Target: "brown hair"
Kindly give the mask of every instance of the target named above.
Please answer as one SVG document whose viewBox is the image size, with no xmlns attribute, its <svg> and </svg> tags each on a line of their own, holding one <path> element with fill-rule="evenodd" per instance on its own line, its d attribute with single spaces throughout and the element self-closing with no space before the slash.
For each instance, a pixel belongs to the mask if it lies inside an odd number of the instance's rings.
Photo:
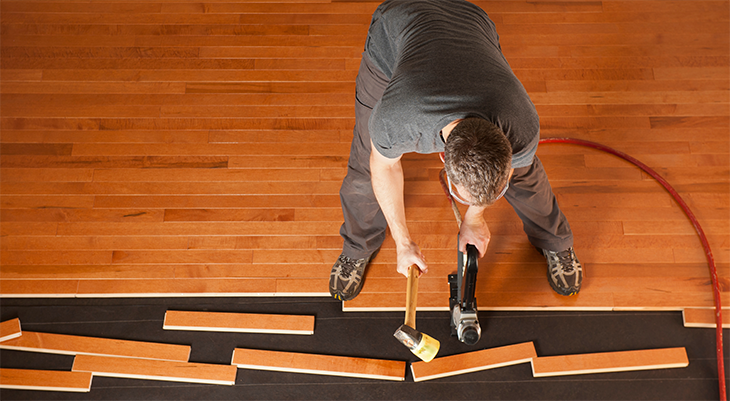
<svg viewBox="0 0 730 401">
<path fill-rule="evenodd" d="M 494 124 L 482 118 L 467 118 L 457 124 L 447 138 L 445 146 L 445 170 L 453 184 L 458 184 L 465 188 L 469 193 L 475 206 L 487 206 L 494 203 L 507 182 L 511 166 L 512 149 L 510 144 L 502 130 Z"/>
</svg>

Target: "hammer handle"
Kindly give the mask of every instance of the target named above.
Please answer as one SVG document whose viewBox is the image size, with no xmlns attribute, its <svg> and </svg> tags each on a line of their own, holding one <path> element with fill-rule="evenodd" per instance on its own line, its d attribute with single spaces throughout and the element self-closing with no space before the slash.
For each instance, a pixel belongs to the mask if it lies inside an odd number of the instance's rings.
<svg viewBox="0 0 730 401">
<path fill-rule="evenodd" d="M 416 265 L 412 265 L 409 269 L 407 281 L 406 306 L 405 319 L 404 324 L 416 330 L 416 311 L 418 287 L 418 279 L 419 269 Z"/>
</svg>

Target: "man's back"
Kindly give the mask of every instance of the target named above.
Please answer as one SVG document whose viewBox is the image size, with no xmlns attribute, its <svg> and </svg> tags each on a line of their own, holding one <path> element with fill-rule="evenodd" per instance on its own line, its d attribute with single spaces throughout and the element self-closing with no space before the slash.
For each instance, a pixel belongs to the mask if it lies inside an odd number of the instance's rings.
<svg viewBox="0 0 730 401">
<path fill-rule="evenodd" d="M 393 158 L 407 152 L 431 153 L 443 151 L 443 143 L 438 132 L 452 121 L 470 116 L 487 119 L 502 128 L 513 146 L 513 166 L 520 167 L 529 164 L 536 148 L 539 132 L 539 121 L 533 105 L 522 85 L 514 75 L 501 52 L 498 36 L 493 23 L 479 7 L 462 0 L 426 0 L 422 1 L 385 1 L 374 14 L 365 48 L 368 58 L 391 80 L 380 102 L 375 105 L 370 123 L 371 136 L 378 151 L 385 156 Z"/>
</svg>

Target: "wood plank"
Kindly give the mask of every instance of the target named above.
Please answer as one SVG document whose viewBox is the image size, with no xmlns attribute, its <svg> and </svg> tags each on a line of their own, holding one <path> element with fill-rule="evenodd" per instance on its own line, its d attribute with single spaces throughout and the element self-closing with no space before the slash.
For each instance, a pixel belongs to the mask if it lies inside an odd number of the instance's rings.
<svg viewBox="0 0 730 401">
<path fill-rule="evenodd" d="M 112 280 L 80 280 L 76 297 L 95 298 L 146 297 L 181 297 L 200 296 L 204 297 L 273 296 L 276 291 L 276 283 L 274 279 L 241 278 L 237 279 L 157 279 L 135 280 L 120 279 Z"/>
<path fill-rule="evenodd" d="M 9 340 L 22 336 L 21 326 L 19 318 L 14 318 L 0 323 L 0 343 Z"/>
<path fill-rule="evenodd" d="M 73 372 L 44 370 L 14 369 L 0 368 L 0 388 L 19 390 L 50 391 L 79 392 L 89 392 L 92 381 L 92 374 L 89 372 Z"/>
<path fill-rule="evenodd" d="M 233 313 L 208 312 L 175 311 L 167 310 L 165 317 L 163 329 L 170 330 L 212 331 L 227 332 L 252 333 L 287 334 L 309 335 L 314 334 L 314 316 L 277 315 L 267 314 Z"/>
<path fill-rule="evenodd" d="M 695 308 L 685 308 L 683 311 L 683 317 L 684 327 L 703 328 L 716 328 L 717 326 L 715 309 Z M 730 309 L 722 308 L 722 328 L 730 328 Z"/>
<path fill-rule="evenodd" d="M 239 368 L 325 375 L 352 377 L 399 381 L 404 381 L 406 362 L 386 360 L 315 354 L 273 351 L 236 348 L 233 353 L 232 364 Z"/>
<path fill-rule="evenodd" d="M 101 355 L 122 357 L 178 361 L 187 361 L 191 350 L 190 346 L 158 343 L 123 340 L 105 338 L 34 332 L 24 331 L 22 336 L 0 343 L 0 349 L 70 355 Z"/>
<path fill-rule="evenodd" d="M 532 360 L 533 376 L 542 377 L 601 373 L 658 369 L 679 368 L 686 367 L 690 364 L 684 347 L 673 348 L 642 350 L 569 355 L 564 356 L 539 357 Z"/>
<path fill-rule="evenodd" d="M 76 372 L 92 372 L 96 376 L 152 380 L 198 383 L 224 385 L 234 385 L 237 372 L 236 366 L 183 362 L 101 356 L 79 355 L 75 358 L 72 370 Z"/>
<path fill-rule="evenodd" d="M 428 363 L 421 361 L 414 362 L 410 365 L 414 380 L 417 382 L 491 369 L 529 362 L 537 356 L 533 342 L 524 343 L 500 347 L 436 358 Z"/>
<path fill-rule="evenodd" d="M 78 280 L 58 280 L 50 279 L 28 280 L 12 280 L 2 279 L 0 282 L 0 297 L 7 298 L 59 298 L 74 297 L 77 293 L 79 282 Z"/>
</svg>

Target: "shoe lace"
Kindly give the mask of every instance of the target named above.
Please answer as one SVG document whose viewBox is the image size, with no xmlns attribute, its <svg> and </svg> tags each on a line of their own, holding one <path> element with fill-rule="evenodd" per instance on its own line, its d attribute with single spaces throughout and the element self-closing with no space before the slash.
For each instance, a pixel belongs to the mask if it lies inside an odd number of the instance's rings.
<svg viewBox="0 0 730 401">
<path fill-rule="evenodd" d="M 340 257 L 341 265 L 341 276 L 344 278 L 348 278 L 355 269 L 356 268 L 355 264 L 355 260 L 352 259 L 346 256 L 342 256 Z"/>
<path fill-rule="evenodd" d="M 566 273 L 570 273 L 574 271 L 575 267 L 573 263 L 574 258 L 570 248 L 564 251 L 556 252 L 555 257 L 558 261 L 558 269 Z"/>
</svg>

